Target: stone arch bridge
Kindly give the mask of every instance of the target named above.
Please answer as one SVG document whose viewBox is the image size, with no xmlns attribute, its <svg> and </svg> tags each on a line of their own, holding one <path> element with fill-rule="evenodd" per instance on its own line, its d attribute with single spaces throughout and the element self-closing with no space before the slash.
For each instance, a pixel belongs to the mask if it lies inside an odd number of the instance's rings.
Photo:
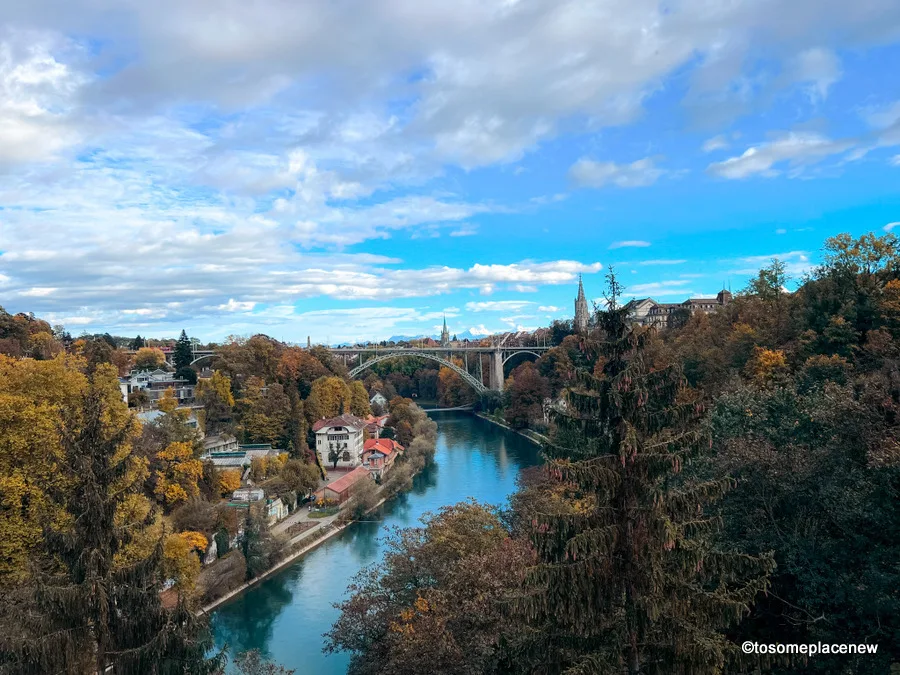
<svg viewBox="0 0 900 675">
<path fill-rule="evenodd" d="M 504 383 L 503 366 L 512 359 L 524 353 L 538 357 L 550 347 L 471 347 L 455 348 L 441 347 L 435 348 L 424 347 L 420 348 L 334 348 L 329 350 L 333 353 L 342 356 L 346 359 L 356 357 L 357 365 L 349 370 L 350 378 L 355 378 L 373 365 L 390 359 L 406 357 L 417 357 L 433 361 L 451 369 L 480 394 L 488 390 L 502 391 Z M 490 363 L 488 377 L 488 386 L 484 384 L 483 374 L 479 372 L 480 376 L 476 376 L 452 362 L 451 356 L 463 356 L 468 362 L 468 354 L 478 357 L 477 363 L 480 371 L 481 355 L 486 353 L 490 355 Z"/>
</svg>

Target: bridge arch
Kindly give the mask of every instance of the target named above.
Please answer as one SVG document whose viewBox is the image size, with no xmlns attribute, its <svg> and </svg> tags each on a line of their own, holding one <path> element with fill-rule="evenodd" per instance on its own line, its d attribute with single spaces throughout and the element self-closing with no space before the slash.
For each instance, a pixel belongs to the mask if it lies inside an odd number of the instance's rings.
<svg viewBox="0 0 900 675">
<path fill-rule="evenodd" d="M 525 354 L 533 355 L 536 359 L 540 359 L 540 354 L 534 351 L 528 350 L 518 350 L 509 354 L 503 359 L 502 364 L 504 365 L 512 359 L 520 355 Z"/>
<path fill-rule="evenodd" d="M 191 361 L 190 365 L 192 366 L 204 360 L 212 358 L 216 356 L 216 353 L 209 353 L 198 357 Z"/>
<path fill-rule="evenodd" d="M 395 358 L 415 356 L 433 361 L 452 369 L 457 374 L 480 394 L 487 390 L 483 383 L 466 371 L 450 361 L 435 353 L 406 349 L 402 351 L 382 353 L 377 354 L 360 365 L 350 370 L 349 374 L 350 378 L 354 378 L 372 366 L 380 362 Z"/>
</svg>

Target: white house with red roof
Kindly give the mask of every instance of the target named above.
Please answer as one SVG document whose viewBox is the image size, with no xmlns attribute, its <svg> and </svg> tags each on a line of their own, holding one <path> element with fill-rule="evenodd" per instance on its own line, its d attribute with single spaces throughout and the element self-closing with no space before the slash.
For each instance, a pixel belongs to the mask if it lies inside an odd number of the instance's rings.
<svg viewBox="0 0 900 675">
<path fill-rule="evenodd" d="M 348 470 L 360 466 L 362 459 L 364 430 L 367 422 L 351 414 L 344 414 L 337 417 L 326 419 L 321 419 L 314 423 L 313 428 L 316 439 L 316 450 L 321 466 L 330 469 L 343 469 Z"/>
<path fill-rule="evenodd" d="M 365 440 L 362 458 L 362 466 L 368 469 L 373 477 L 382 478 L 391 468 L 397 456 L 403 452 L 404 447 L 392 439 L 379 438 Z"/>
</svg>

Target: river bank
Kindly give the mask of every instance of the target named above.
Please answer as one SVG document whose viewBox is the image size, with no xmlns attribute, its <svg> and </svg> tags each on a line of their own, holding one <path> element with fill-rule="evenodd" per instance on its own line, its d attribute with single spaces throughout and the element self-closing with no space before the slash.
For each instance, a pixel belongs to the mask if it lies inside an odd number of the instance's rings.
<svg viewBox="0 0 900 675">
<path fill-rule="evenodd" d="M 334 524 L 339 520 L 341 513 L 339 512 L 299 535 L 288 543 L 291 550 L 286 556 L 265 572 L 207 604 L 197 611 L 198 615 L 206 614 L 240 595 L 290 564 L 341 532 L 356 521 L 351 520 Z M 382 497 L 366 514 L 371 513 L 386 502 L 390 497 Z"/>
<path fill-rule="evenodd" d="M 373 487 L 375 483 L 367 479 L 359 483 L 349 500 L 340 505 L 336 513 L 324 517 L 291 538 L 292 524 L 304 519 L 299 511 L 273 526 L 269 535 L 270 540 L 279 542 L 277 557 L 265 571 L 249 580 L 226 590 L 218 582 L 218 573 L 230 563 L 227 558 L 236 554 L 229 553 L 206 567 L 201 574 L 201 585 L 206 601 L 197 614 L 204 614 L 235 598 L 339 533 L 362 516 L 366 516 L 395 496 L 413 487 L 414 477 L 433 460 L 437 438 L 437 425 L 415 404 L 396 409 L 393 413 L 408 421 L 415 434 L 403 453 L 396 459 L 390 472 L 385 474 L 385 482 Z M 290 538 L 285 541 L 278 538 L 286 535 Z M 217 597 L 209 597 L 216 593 L 223 593 Z"/>
<path fill-rule="evenodd" d="M 549 440 L 547 437 L 532 430 L 526 429 L 520 430 L 512 428 L 504 421 L 501 418 L 480 412 L 474 412 L 475 416 L 509 431 L 519 435 L 536 445 L 541 446 L 545 442 Z"/>
<path fill-rule="evenodd" d="M 231 655 L 251 649 L 260 649 L 271 659 L 298 672 L 334 675 L 346 673 L 349 656 L 345 654 L 324 654 L 322 635 L 340 614 L 334 605 L 342 600 L 350 583 L 361 570 L 382 560 L 386 538 L 397 529 L 415 527 L 424 514 L 472 497 L 482 503 L 502 506 L 515 488 L 520 470 L 540 462 L 536 446 L 525 438 L 470 414 L 442 413 L 434 416 L 438 426 L 436 458 L 414 478 L 412 489 L 389 499 L 377 509 L 377 517 L 354 522 L 309 547 L 306 551 L 210 611 L 210 620 L 217 648 L 227 645 Z"/>
</svg>

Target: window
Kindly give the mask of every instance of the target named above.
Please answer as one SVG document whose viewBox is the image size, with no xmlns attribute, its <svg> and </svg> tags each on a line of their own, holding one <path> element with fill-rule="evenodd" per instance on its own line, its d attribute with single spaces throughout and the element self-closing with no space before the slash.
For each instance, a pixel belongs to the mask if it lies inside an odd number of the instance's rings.
<svg viewBox="0 0 900 675">
<path fill-rule="evenodd" d="M 342 460 L 346 462 L 349 462 L 350 460 L 350 453 L 346 451 L 345 451 L 342 456 Z"/>
</svg>

